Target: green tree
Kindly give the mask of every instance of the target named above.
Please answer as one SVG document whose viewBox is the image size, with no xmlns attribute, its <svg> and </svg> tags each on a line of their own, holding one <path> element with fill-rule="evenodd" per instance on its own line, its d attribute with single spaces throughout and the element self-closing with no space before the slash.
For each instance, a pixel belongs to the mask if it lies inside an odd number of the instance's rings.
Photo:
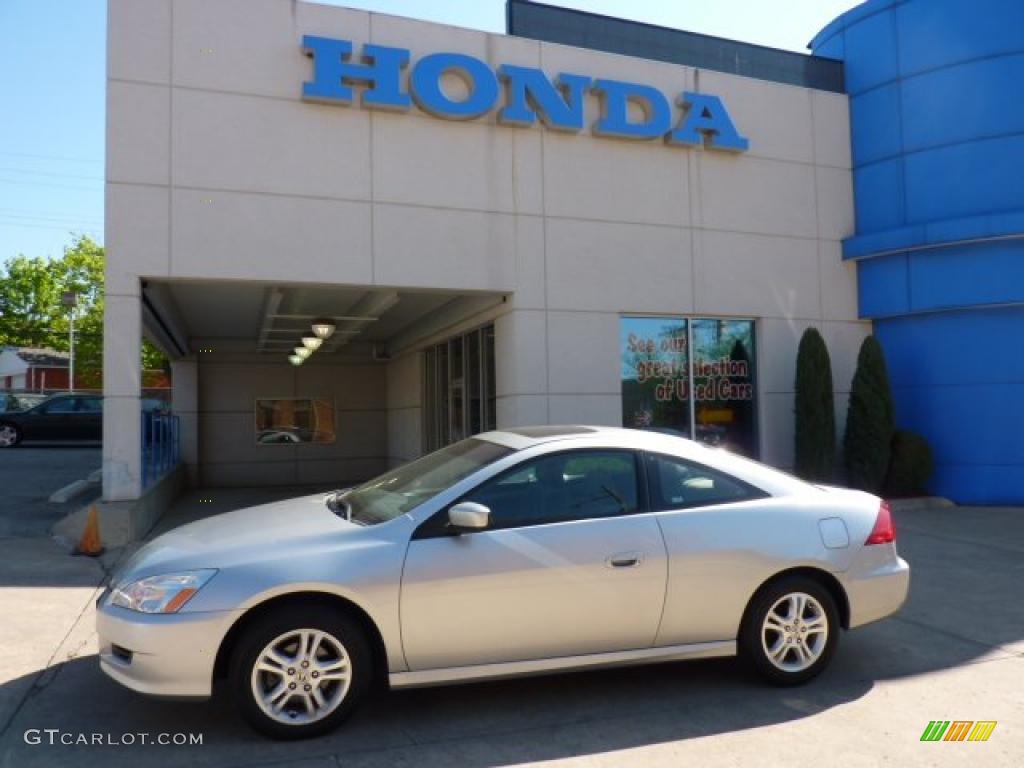
<svg viewBox="0 0 1024 768">
<path fill-rule="evenodd" d="M 922 436 L 910 431 L 897 429 L 893 437 L 891 459 L 883 489 L 887 497 L 903 497 L 920 496 L 926 494 L 926 487 L 934 468 L 933 456 L 927 440 Z"/>
<path fill-rule="evenodd" d="M 825 342 L 817 329 L 809 328 L 802 335 L 798 350 L 796 369 L 795 396 L 795 472 L 801 477 L 808 480 L 829 482 L 833 479 L 835 468 L 836 436 L 833 386 L 830 358 Z"/>
<path fill-rule="evenodd" d="M 852 487 L 875 493 L 880 491 L 889 468 L 892 442 L 895 429 L 893 401 L 883 351 L 875 337 L 869 335 L 861 345 L 856 368 L 851 387 L 844 444 L 849 483 Z"/>
<path fill-rule="evenodd" d="M 72 291 L 78 293 L 78 305 L 75 311 L 75 346 L 76 378 L 79 371 L 87 378 L 91 371 L 94 378 L 102 366 L 105 255 L 103 247 L 87 236 L 76 236 L 60 258 L 50 259 L 20 255 L 7 259 L 0 269 L 0 345 L 39 347 L 48 347 L 61 351 L 69 351 L 70 312 L 62 303 L 63 292 Z M 142 355 L 144 368 L 164 368 L 164 356 L 148 342 L 144 342 Z"/>
</svg>

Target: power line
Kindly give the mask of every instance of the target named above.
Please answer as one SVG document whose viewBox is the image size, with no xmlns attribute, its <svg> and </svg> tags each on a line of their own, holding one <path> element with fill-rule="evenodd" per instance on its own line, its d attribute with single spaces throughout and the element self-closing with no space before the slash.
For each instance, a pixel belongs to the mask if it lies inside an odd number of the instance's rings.
<svg viewBox="0 0 1024 768">
<path fill-rule="evenodd" d="M 28 158 L 50 160 L 64 162 L 74 162 L 90 164 L 101 164 L 103 159 L 94 159 L 41 154 L 0 151 L 0 156 L 4 156 Z"/>
<path fill-rule="evenodd" d="M 0 208 L 0 216 L 19 218 L 50 219 L 55 219 L 61 221 L 75 221 L 79 220 L 84 221 L 92 221 L 98 223 L 103 223 L 103 216 L 83 215 L 79 215 L 71 213 L 55 212 L 51 212 L 35 210 Z"/>
<path fill-rule="evenodd" d="M 100 176 L 74 174 L 70 174 L 48 171 L 40 171 L 29 169 L 5 166 L 0 166 L 0 171 L 7 172 L 22 173 L 26 174 L 57 178 L 64 178 L 102 181 L 104 177 Z"/>
<path fill-rule="evenodd" d="M 75 226 L 69 226 L 23 223 L 0 221 L 0 228 L 5 227 L 31 228 L 57 230 L 67 232 L 75 232 L 102 237 L 103 231 L 92 228 L 83 228 Z"/>
<path fill-rule="evenodd" d="M 53 226 L 65 226 L 73 228 L 82 228 L 93 229 L 100 231 L 104 226 L 102 222 L 97 222 L 85 220 L 65 219 L 56 218 L 50 219 L 30 217 L 5 217 L 0 213 L 0 224 L 43 224 Z"/>
<path fill-rule="evenodd" d="M 82 191 L 93 192 L 97 191 L 97 186 L 87 186 L 63 184 L 52 182 L 46 182 L 33 180 L 21 179 L 0 178 L 0 184 L 23 185 L 27 185 L 51 187 Z"/>
</svg>

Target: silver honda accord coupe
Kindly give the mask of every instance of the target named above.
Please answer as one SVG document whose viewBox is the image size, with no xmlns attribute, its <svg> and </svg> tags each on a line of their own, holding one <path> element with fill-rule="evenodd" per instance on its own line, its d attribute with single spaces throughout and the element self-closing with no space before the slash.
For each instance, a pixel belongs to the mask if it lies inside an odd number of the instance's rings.
<svg viewBox="0 0 1024 768">
<path fill-rule="evenodd" d="M 101 668 L 116 681 L 139 692 L 161 696 L 209 697 L 216 680 L 224 679 L 246 721 L 271 738 L 301 738 L 336 728 L 378 679 L 400 688 L 621 665 L 738 655 L 770 682 L 783 685 L 802 683 L 821 672 L 836 650 L 839 632 L 890 616 L 905 602 L 910 568 L 896 553 L 894 529 L 887 504 L 866 493 L 812 485 L 750 460 L 670 435 L 623 429 L 549 426 L 490 432 L 454 444 L 352 489 L 234 511 L 180 527 L 149 542 L 116 574 L 97 605 Z"/>
</svg>

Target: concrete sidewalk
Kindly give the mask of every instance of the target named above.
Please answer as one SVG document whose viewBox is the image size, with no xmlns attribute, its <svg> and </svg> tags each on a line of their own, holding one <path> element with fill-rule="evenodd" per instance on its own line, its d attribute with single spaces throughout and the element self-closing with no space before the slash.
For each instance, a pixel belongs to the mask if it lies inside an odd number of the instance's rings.
<svg viewBox="0 0 1024 768">
<path fill-rule="evenodd" d="M 991 766 L 1019 766 L 1024 752 L 1024 676 L 1024 510 L 955 508 L 901 513 L 897 518 L 900 550 L 914 567 L 910 601 L 898 617 L 845 635 L 831 669 L 807 686 L 783 690 L 764 687 L 731 661 L 698 662 L 379 694 L 339 732 L 317 740 L 289 744 L 264 741 L 239 723 L 224 697 L 202 704 L 159 702 L 139 697 L 107 680 L 97 668 L 90 584 L 101 576 L 98 563 L 64 558 L 65 568 L 30 566 L 19 583 L 1 582 L 0 601 L 12 607 L 20 630 L 4 637 L 0 702 L 21 701 L 0 740 L 0 766 L 270 766 L 467 766 L 477 768 L 516 764 L 592 766 L 768 766 L 780 764 Z M 68 746 L 24 743 L 25 730 L 52 728 L 68 734 L 107 734 L 120 741 L 123 734 L 202 733 L 202 746 Z M 918 740 L 930 720 L 998 720 L 987 743 L 923 743 Z M 41 550 L 24 554 L 24 561 L 51 557 Z M 13 563 L 0 578 L 18 570 Z"/>
<path fill-rule="evenodd" d="M 79 498 L 70 504 L 53 503 L 48 500 L 51 494 L 72 482 L 86 478 L 101 466 L 101 452 L 99 446 L 76 443 L 62 444 L 33 444 L 3 449 L 0 464 L 0 522 L 0 538 L 46 536 L 54 523 L 75 509 L 79 503 L 85 503 L 90 497 Z M 88 491 L 94 496 L 99 494 L 98 484 Z"/>
</svg>

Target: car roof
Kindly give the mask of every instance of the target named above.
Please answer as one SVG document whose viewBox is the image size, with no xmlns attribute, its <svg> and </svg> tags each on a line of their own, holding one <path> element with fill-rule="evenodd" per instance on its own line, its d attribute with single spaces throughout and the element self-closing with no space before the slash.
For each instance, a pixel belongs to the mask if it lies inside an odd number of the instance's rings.
<svg viewBox="0 0 1024 768">
<path fill-rule="evenodd" d="M 473 436 L 517 450 L 522 450 L 533 446 L 555 441 L 577 437 L 594 436 L 604 433 L 626 431 L 619 429 L 605 427 L 578 425 L 537 425 L 495 430 Z"/>
<path fill-rule="evenodd" d="M 710 447 L 685 437 L 652 430 L 583 425 L 553 425 L 497 430 L 474 436 L 518 451 L 563 441 L 567 448 L 619 448 L 671 455 L 716 469 L 739 478 L 774 495 L 805 493 L 814 487 L 802 480 L 772 467 L 722 449 Z"/>
</svg>

